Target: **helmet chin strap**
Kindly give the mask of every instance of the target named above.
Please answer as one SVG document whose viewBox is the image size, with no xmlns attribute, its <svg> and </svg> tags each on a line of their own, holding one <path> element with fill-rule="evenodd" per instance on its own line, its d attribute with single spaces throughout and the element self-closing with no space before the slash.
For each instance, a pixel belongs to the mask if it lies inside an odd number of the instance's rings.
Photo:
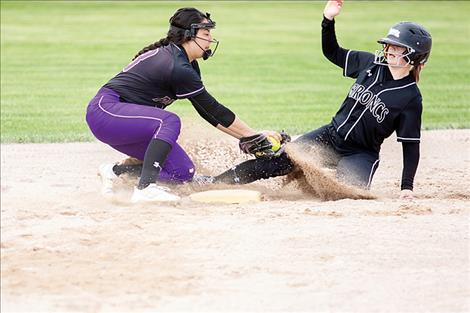
<svg viewBox="0 0 470 313">
<path fill-rule="evenodd" d="M 203 60 L 207 60 L 210 57 L 214 55 L 216 51 L 219 44 L 219 41 L 215 40 L 216 39 L 210 40 L 196 36 L 196 37 L 192 39 L 196 44 L 203 52 L 203 57 L 202 55 Z M 216 46 L 213 52 L 212 51 L 211 49 L 207 49 L 207 50 L 201 47 L 195 39 L 196 38 L 213 43 L 216 43 Z"/>
</svg>

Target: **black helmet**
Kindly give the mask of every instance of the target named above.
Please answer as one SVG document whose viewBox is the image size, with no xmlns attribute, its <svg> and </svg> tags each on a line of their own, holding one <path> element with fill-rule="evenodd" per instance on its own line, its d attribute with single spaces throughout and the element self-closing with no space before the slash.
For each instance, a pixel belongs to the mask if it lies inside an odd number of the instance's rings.
<svg viewBox="0 0 470 313">
<path fill-rule="evenodd" d="M 399 22 L 391 27 L 386 37 L 378 40 L 378 43 L 383 44 L 389 44 L 407 48 L 408 52 L 408 57 L 411 65 L 422 64 L 426 63 L 431 52 L 432 40 L 430 33 L 422 26 L 413 22 Z"/>
</svg>

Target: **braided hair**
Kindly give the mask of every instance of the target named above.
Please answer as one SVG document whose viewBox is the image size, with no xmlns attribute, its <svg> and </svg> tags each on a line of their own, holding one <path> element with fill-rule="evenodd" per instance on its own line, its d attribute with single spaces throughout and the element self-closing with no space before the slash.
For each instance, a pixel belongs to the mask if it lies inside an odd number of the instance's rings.
<svg viewBox="0 0 470 313">
<path fill-rule="evenodd" d="M 190 29 L 191 24 L 201 23 L 205 19 L 209 19 L 209 16 L 194 8 L 179 8 L 175 13 L 169 20 L 170 26 L 166 37 L 159 40 L 145 47 L 138 52 L 133 59 L 134 60 L 142 54 L 147 52 L 172 43 L 179 45 L 183 44 L 185 42 L 191 40 L 185 36 L 185 30 Z"/>
</svg>

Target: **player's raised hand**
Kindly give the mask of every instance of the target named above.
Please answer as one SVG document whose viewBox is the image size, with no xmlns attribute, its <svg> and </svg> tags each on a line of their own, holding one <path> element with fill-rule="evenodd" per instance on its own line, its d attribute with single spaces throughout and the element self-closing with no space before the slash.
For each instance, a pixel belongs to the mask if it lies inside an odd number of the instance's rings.
<svg viewBox="0 0 470 313">
<path fill-rule="evenodd" d="M 327 19 L 332 20 L 339 14 L 342 8 L 344 0 L 334 0 L 330 1 L 327 1 L 323 14 Z"/>
</svg>

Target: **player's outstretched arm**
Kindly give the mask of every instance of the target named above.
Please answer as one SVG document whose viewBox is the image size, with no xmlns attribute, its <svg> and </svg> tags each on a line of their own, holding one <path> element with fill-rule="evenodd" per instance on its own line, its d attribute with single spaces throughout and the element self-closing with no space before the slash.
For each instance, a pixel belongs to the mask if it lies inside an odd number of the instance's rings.
<svg viewBox="0 0 470 313">
<path fill-rule="evenodd" d="M 340 47 L 337 41 L 335 30 L 335 24 L 334 17 L 338 15 L 341 9 L 343 1 L 328 1 L 325 7 L 324 12 L 324 17 L 322 23 L 322 51 L 325 57 L 330 61 L 340 67 L 344 69 L 348 50 Z"/>
<path fill-rule="evenodd" d="M 251 136 L 257 133 L 244 122 L 236 116 L 236 114 L 220 103 L 211 95 L 205 90 L 192 97 L 188 98 L 191 102 L 198 113 L 202 117 L 212 125 L 218 129 L 238 139 L 242 137 Z M 263 131 L 261 132 L 267 136 L 271 136 L 275 138 L 279 141 L 283 140 L 281 136 L 278 132 L 272 131 Z"/>
<path fill-rule="evenodd" d="M 373 62 L 375 55 L 368 52 L 351 50 L 340 47 L 337 41 L 335 30 L 335 17 L 339 15 L 342 9 L 344 2 L 343 0 L 335 0 L 333 1 L 328 1 L 323 12 L 324 17 L 322 23 L 322 52 L 327 59 L 336 65 L 343 69 L 343 75 L 352 78 L 356 78 L 361 70 L 362 70 Z"/>
<path fill-rule="evenodd" d="M 245 137 L 256 135 L 257 133 L 244 122 L 236 116 L 233 122 L 230 126 L 226 127 L 220 124 L 215 127 L 220 130 L 238 139 Z M 275 131 L 268 130 L 264 130 L 258 133 L 263 133 L 266 137 L 274 137 L 277 141 L 281 141 L 282 137 L 280 133 Z"/>
</svg>

